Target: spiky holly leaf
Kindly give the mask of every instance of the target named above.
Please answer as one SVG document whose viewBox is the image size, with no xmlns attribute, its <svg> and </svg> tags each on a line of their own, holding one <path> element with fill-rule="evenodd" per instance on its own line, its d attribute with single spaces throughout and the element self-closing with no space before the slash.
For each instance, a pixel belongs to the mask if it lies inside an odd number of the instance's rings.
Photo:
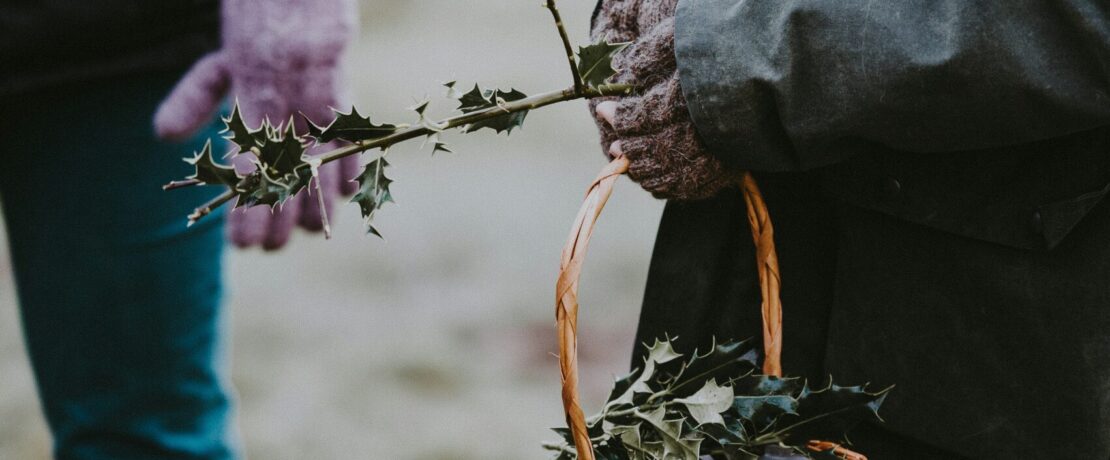
<svg viewBox="0 0 1110 460">
<path fill-rule="evenodd" d="M 788 378 L 764 375 L 756 375 L 752 374 L 732 381 L 737 394 L 767 395 L 779 395 L 802 396 L 806 390 L 806 384 L 804 380 L 796 378 Z"/>
<path fill-rule="evenodd" d="M 622 439 L 618 438 L 612 438 L 598 443 L 594 450 L 596 460 L 633 460 L 629 455 L 629 450 L 623 443 Z"/>
<path fill-rule="evenodd" d="M 878 411 L 893 387 L 876 392 L 869 391 L 866 385 L 860 386 L 840 386 L 830 381 L 827 387 L 817 390 L 812 390 L 808 387 L 804 388 L 798 396 L 799 403 L 796 416 L 790 418 L 789 423 L 799 425 L 790 434 L 791 439 L 796 439 L 801 443 L 801 438 L 812 439 L 822 439 L 834 441 L 843 437 L 846 432 L 862 421 L 883 422 Z"/>
<path fill-rule="evenodd" d="M 488 99 L 492 94 L 492 90 L 483 90 L 476 84 L 472 90 L 457 97 L 460 105 L 457 109 L 464 113 L 468 113 L 496 106 L 496 104 Z"/>
<path fill-rule="evenodd" d="M 744 448 L 750 448 L 751 440 L 747 431 L 743 424 L 739 420 L 731 419 L 726 419 L 725 425 L 717 424 L 707 424 L 697 427 L 698 431 L 707 435 L 707 440 L 720 446 L 726 450 L 737 452 L 747 450 Z M 731 449 L 727 446 L 734 446 Z"/>
<path fill-rule="evenodd" d="M 715 379 L 721 382 L 728 382 L 743 376 L 751 375 L 758 370 L 757 358 L 758 354 L 751 341 L 730 342 L 718 345 L 715 341 L 705 354 L 699 354 L 697 349 L 689 360 L 675 362 L 671 365 L 662 367 L 662 370 L 675 376 L 671 384 L 671 392 L 677 397 L 685 397 L 697 390 L 702 383 L 709 379 Z"/>
<path fill-rule="evenodd" d="M 314 124 L 306 117 L 309 133 L 313 137 L 320 143 L 325 143 L 338 139 L 350 142 L 355 142 L 382 138 L 397 132 L 399 128 L 392 124 L 374 124 L 369 117 L 364 117 L 358 113 L 353 105 L 349 113 L 336 112 L 336 118 L 325 129 Z"/>
<path fill-rule="evenodd" d="M 628 425 L 616 425 L 611 430 L 612 435 L 621 440 L 622 444 L 629 447 L 628 452 L 630 460 L 645 460 L 644 447 L 644 443 L 641 434 L 641 427 L 642 423 L 633 423 Z"/>
<path fill-rule="evenodd" d="M 264 169 L 260 169 L 250 175 L 248 180 L 242 181 L 236 188 L 240 196 L 240 200 L 235 207 L 248 207 L 266 205 L 273 207 L 282 204 L 304 188 L 307 183 L 307 178 L 294 174 L 276 177 L 272 176 Z"/>
<path fill-rule="evenodd" d="M 614 55 L 627 47 L 630 43 L 609 43 L 605 40 L 594 44 L 579 48 L 577 70 L 584 83 L 595 88 L 604 84 L 609 79 L 616 74 L 617 70 L 612 67 L 612 59 Z"/>
<path fill-rule="evenodd" d="M 663 452 L 659 459 L 690 460 L 698 460 L 702 438 L 698 437 L 688 437 L 683 435 L 684 420 L 668 418 L 666 408 L 661 406 L 653 410 L 644 412 L 636 411 L 635 416 L 646 422 L 645 428 L 652 429 L 662 442 Z"/>
<path fill-rule="evenodd" d="M 372 224 L 373 217 L 377 210 L 387 202 L 394 202 L 388 187 L 393 182 L 385 174 L 385 169 L 390 164 L 383 158 L 379 158 L 366 165 L 363 172 L 357 179 L 360 185 L 359 191 L 353 196 L 351 202 L 358 203 L 367 226 L 367 232 L 376 236 L 383 237 L 380 233 Z"/>
<path fill-rule="evenodd" d="M 733 388 L 729 386 L 719 386 L 715 379 L 710 379 L 695 393 L 689 397 L 674 399 L 675 403 L 681 404 L 694 420 L 700 425 L 709 424 L 725 425 L 725 420 L 720 415 L 732 407 L 734 397 Z"/>
<path fill-rule="evenodd" d="M 230 116 L 222 119 L 226 127 L 220 132 L 224 134 L 224 138 L 237 145 L 239 152 L 245 152 L 250 151 L 252 147 L 256 147 L 267 141 L 267 131 L 261 126 L 257 129 L 251 129 L 247 127 L 241 114 L 240 107 L 236 101 Z"/>
<path fill-rule="evenodd" d="M 635 394 L 640 393 L 651 393 L 656 390 L 651 387 L 651 382 L 655 379 L 657 366 L 678 360 L 683 356 L 675 351 L 670 340 L 663 340 L 657 339 L 652 346 L 647 347 L 647 354 L 644 358 L 644 366 L 634 371 L 630 374 L 617 382 L 606 406 L 606 410 L 622 405 L 632 404 L 636 403 Z"/>
<path fill-rule="evenodd" d="M 506 103 L 518 100 L 525 99 L 527 95 L 515 89 L 509 91 L 481 89 L 477 84 L 472 90 L 458 97 L 460 104 L 458 109 L 464 113 L 470 113 L 499 107 Z M 529 111 L 522 110 L 471 123 L 464 128 L 464 132 L 469 133 L 484 128 L 494 129 L 498 134 L 503 131 L 510 133 L 515 128 L 522 126 Z"/>
<path fill-rule="evenodd" d="M 305 147 L 302 141 L 295 132 L 293 120 L 291 118 L 281 134 L 267 139 L 265 143 L 261 144 L 258 149 L 258 159 L 263 168 L 267 169 L 271 175 L 278 176 L 292 173 L 299 167 L 305 165 L 304 159 Z M 280 127 L 274 129 L 275 134 Z"/>
<path fill-rule="evenodd" d="M 733 401 L 732 408 L 740 418 L 751 423 L 757 433 L 761 433 L 766 431 L 781 417 L 786 414 L 797 414 L 798 400 L 791 395 L 737 395 Z"/>
<path fill-rule="evenodd" d="M 878 420 L 877 411 L 887 392 L 870 393 L 864 387 L 842 387 L 830 384 L 825 390 L 813 391 L 798 379 L 758 375 L 751 342 L 716 344 L 705 354 L 696 353 L 687 360 L 674 349 L 670 339 L 657 340 L 649 347 L 644 343 L 643 366 L 617 381 L 603 412 L 590 418 L 589 434 L 596 450 L 605 443 L 619 441 L 627 449 L 628 459 L 639 460 L 693 459 L 708 455 L 736 460 L 756 460 L 768 445 L 784 444 L 786 450 L 808 458 L 831 458 L 827 454 L 808 451 L 805 447 L 810 439 L 839 441 L 852 424 L 862 420 Z M 566 447 L 572 444 L 569 430 L 561 429 Z"/>
<path fill-rule="evenodd" d="M 215 162 L 212 152 L 211 139 L 205 143 L 202 150 L 196 154 L 194 158 L 186 158 L 185 161 L 196 168 L 196 172 L 187 179 L 195 179 L 200 181 L 206 185 L 219 185 L 231 187 L 235 186 L 241 179 L 237 174 L 232 166 L 224 165 Z"/>
</svg>

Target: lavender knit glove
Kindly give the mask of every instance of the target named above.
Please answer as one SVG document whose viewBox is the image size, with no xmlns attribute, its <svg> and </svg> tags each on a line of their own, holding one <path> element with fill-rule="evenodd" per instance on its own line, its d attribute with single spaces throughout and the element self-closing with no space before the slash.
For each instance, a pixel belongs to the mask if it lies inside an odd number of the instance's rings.
<svg viewBox="0 0 1110 460">
<path fill-rule="evenodd" d="M 229 93 L 238 101 L 249 127 L 257 127 L 266 116 L 275 123 L 288 122 L 291 115 L 302 112 L 320 125 L 326 125 L 332 115 L 330 108 L 346 106 L 341 66 L 344 50 L 357 32 L 355 0 L 222 0 L 222 49 L 205 56 L 194 65 L 159 108 L 154 118 L 155 131 L 160 137 L 171 140 L 186 139 L 209 121 Z M 240 248 L 261 244 L 267 250 L 280 248 L 287 242 L 295 225 L 317 232 L 323 226 L 315 187 L 311 187 L 274 211 L 266 207 L 241 208 L 230 213 L 228 231 L 230 240 Z M 336 196 L 354 194 L 358 185 L 350 180 L 358 175 L 358 159 L 353 156 L 322 166 L 319 172 L 326 210 L 330 212 Z M 233 162 L 242 173 L 254 170 L 248 155 L 238 155 Z M 303 122 L 297 117 L 298 130 L 304 132 Z M 323 146 L 311 150 L 319 152 L 335 146 Z"/>
<path fill-rule="evenodd" d="M 737 183 L 743 173 L 725 168 L 715 157 L 708 153 L 698 137 L 680 87 L 674 50 L 674 9 L 677 0 L 629 0 L 605 2 L 593 31 L 594 38 L 626 40 L 631 36 L 636 39 L 631 46 L 614 59 L 614 64 L 621 70 L 615 78 L 615 82 L 633 84 L 641 89 L 637 95 L 600 101 L 593 106 L 601 132 L 603 149 L 611 156 L 624 155 L 630 160 L 629 176 L 658 198 L 688 200 L 708 198 Z"/>
</svg>

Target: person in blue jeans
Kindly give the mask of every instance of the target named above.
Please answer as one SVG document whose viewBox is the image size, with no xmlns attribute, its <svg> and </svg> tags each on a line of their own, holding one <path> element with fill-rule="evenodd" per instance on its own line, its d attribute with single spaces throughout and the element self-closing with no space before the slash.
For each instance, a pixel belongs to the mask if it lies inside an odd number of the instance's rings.
<svg viewBox="0 0 1110 460">
<path fill-rule="evenodd" d="M 24 334 L 43 410 L 52 434 L 57 459 L 224 459 L 237 457 L 222 310 L 222 260 L 226 234 L 237 246 L 276 249 L 285 244 L 294 225 L 317 231 L 321 226 L 316 196 L 306 196 L 273 213 L 266 209 L 213 216 L 187 229 L 185 215 L 218 192 L 202 187 L 163 193 L 161 184 L 192 173 L 184 161 L 222 128 L 214 115 L 230 94 L 238 99 L 250 123 L 258 124 L 263 116 L 282 121 L 298 110 L 316 118 L 340 103 L 342 51 L 358 29 L 352 0 L 177 0 L 158 2 L 135 0 L 91 0 L 83 2 L 0 0 L 0 170 L 0 193 L 15 273 Z M 353 177 L 348 163 L 323 174 L 326 203 L 350 188 L 340 176 Z"/>
</svg>

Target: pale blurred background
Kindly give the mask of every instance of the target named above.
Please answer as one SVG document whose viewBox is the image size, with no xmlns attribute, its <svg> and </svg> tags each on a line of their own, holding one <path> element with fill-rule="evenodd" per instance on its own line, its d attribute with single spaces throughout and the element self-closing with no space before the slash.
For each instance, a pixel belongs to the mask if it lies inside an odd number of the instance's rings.
<svg viewBox="0 0 1110 460">
<path fill-rule="evenodd" d="M 562 425 L 553 313 L 553 293 L 560 249 L 588 182 L 604 164 L 584 101 L 546 108 L 529 116 L 523 129 L 508 137 L 488 133 L 444 136 L 456 153 L 431 155 L 410 144 L 391 151 L 393 193 L 399 204 L 382 210 L 378 224 L 388 241 L 364 236 L 356 205 L 346 205 L 335 219 L 333 240 L 301 233 L 282 253 L 234 252 L 227 257 L 233 378 L 238 392 L 239 425 L 248 457 L 259 459 L 508 459 L 547 458 L 539 443 L 557 438 L 548 428 Z M 455 78 L 463 85 L 512 86 L 530 94 L 569 86 L 569 71 L 550 17 L 537 0 L 363 0 L 363 36 L 353 51 L 351 74 L 358 109 L 378 121 L 412 121 L 406 107 L 428 94 L 435 116 L 448 115 L 454 105 L 444 99 L 440 82 Z M 583 395 L 587 413 L 598 409 L 615 375 L 625 372 L 661 204 L 623 178 L 599 226 L 583 276 L 581 326 Z M 48 459 L 49 441 L 39 409 L 19 329 L 14 290 L 5 248 L 0 267 L 0 459 Z M 573 40 L 585 43 L 593 0 L 562 0 L 561 9 Z"/>
</svg>

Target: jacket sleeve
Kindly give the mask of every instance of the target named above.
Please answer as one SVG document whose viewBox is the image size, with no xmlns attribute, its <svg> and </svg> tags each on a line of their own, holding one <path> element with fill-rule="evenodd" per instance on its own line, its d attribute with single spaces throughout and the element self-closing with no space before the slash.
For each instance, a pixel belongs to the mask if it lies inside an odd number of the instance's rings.
<svg viewBox="0 0 1110 460">
<path fill-rule="evenodd" d="M 917 1 L 837 0 L 680 0 L 676 16 L 676 47 L 681 83 L 697 130 L 710 150 L 728 164 L 748 169 L 774 171 L 809 169 L 846 159 L 863 142 L 911 152 L 944 152 L 990 148 L 1045 139 L 1110 124 L 1110 0 L 931 0 Z"/>
</svg>

